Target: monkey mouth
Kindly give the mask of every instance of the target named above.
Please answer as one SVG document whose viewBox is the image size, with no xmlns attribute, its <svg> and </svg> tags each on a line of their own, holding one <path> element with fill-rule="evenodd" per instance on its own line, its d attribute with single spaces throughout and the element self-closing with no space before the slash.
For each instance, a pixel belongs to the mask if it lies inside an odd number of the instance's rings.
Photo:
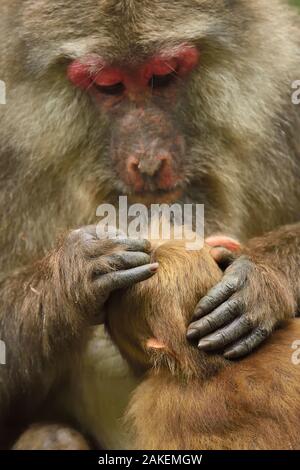
<svg viewBox="0 0 300 470">
<path fill-rule="evenodd" d="M 134 204 L 138 203 L 143 204 L 148 207 L 152 204 L 170 204 L 174 203 L 182 198 L 183 194 L 183 188 L 177 188 L 176 189 L 167 191 L 163 190 L 159 190 L 140 193 L 127 193 L 128 201 L 130 204 Z"/>
<path fill-rule="evenodd" d="M 187 188 L 187 181 L 183 178 L 178 181 L 171 187 L 167 189 L 163 189 L 156 186 L 155 185 L 149 186 L 140 191 L 136 191 L 133 187 L 120 179 L 118 179 L 112 191 L 111 195 L 114 200 L 121 196 L 126 196 L 129 204 L 142 204 L 149 208 L 153 204 L 173 204 L 177 202 L 183 201 Z"/>
</svg>

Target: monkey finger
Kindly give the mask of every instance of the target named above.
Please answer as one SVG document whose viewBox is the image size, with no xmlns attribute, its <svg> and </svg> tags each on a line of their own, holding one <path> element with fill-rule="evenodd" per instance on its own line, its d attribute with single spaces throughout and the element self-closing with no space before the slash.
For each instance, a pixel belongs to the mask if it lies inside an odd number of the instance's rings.
<svg viewBox="0 0 300 470">
<path fill-rule="evenodd" d="M 271 331 L 269 331 L 265 328 L 261 327 L 258 327 L 247 337 L 236 344 L 227 349 L 224 353 L 224 357 L 228 359 L 237 359 L 246 356 L 255 349 L 263 343 L 266 338 L 270 335 Z"/>
<path fill-rule="evenodd" d="M 250 332 L 253 327 L 250 323 L 246 317 L 242 317 L 235 320 L 230 324 L 226 327 L 220 330 L 215 333 L 204 338 L 199 341 L 198 346 L 199 349 L 207 351 L 211 351 L 221 349 L 239 339 Z"/>
<path fill-rule="evenodd" d="M 146 239 L 141 239 L 125 238 L 121 238 L 116 240 L 117 244 L 122 246 L 123 247 L 128 251 L 139 252 L 143 252 L 150 253 L 151 249 L 151 243 Z"/>
<path fill-rule="evenodd" d="M 97 229 L 97 225 L 88 225 L 75 230 L 72 230 L 69 234 L 67 238 L 67 242 L 73 246 L 78 244 L 78 249 L 82 250 L 85 256 L 89 258 L 98 257 L 104 254 L 114 247 L 115 244 L 119 242 L 119 240 L 116 235 L 118 235 L 119 231 L 112 232 L 108 230 L 106 235 L 102 237 L 102 238 L 98 236 Z"/>
<path fill-rule="evenodd" d="M 106 273 L 112 270 L 123 270 L 145 265 L 150 264 L 150 255 L 143 252 L 124 251 L 122 252 L 116 252 L 109 256 L 104 256 L 99 259 L 95 264 L 94 274 L 103 275 L 103 267 Z"/>
<path fill-rule="evenodd" d="M 116 271 L 105 275 L 100 278 L 96 282 L 96 286 L 98 282 L 99 290 L 106 292 L 111 292 L 120 289 L 129 287 L 133 285 L 142 281 L 146 280 L 154 275 L 157 271 L 159 266 L 157 262 L 152 264 L 145 265 L 122 271 Z"/>
<path fill-rule="evenodd" d="M 236 276 L 225 276 L 222 281 L 212 288 L 206 296 L 202 298 L 196 307 L 193 317 L 193 321 L 203 317 L 208 314 L 214 310 L 233 295 L 239 287 L 240 283 L 239 278 L 236 274 Z"/>
<path fill-rule="evenodd" d="M 96 225 L 91 225 L 87 226 L 84 226 L 74 230 L 70 231 L 67 237 L 67 241 L 72 244 L 77 241 L 80 240 L 84 242 L 92 241 L 97 239 L 96 229 Z"/>
<path fill-rule="evenodd" d="M 190 324 L 187 334 L 187 338 L 191 340 L 205 336 L 213 332 L 225 324 L 229 323 L 242 313 L 242 303 L 237 300 L 233 298 L 228 301 L 224 303 L 213 311 L 213 312 L 197 321 Z"/>
<path fill-rule="evenodd" d="M 103 243 L 111 243 L 111 246 L 118 246 L 124 249 L 124 250 L 138 252 L 144 252 L 149 253 L 151 249 L 151 243 L 146 239 L 121 238 L 109 238 L 105 239 L 102 239 L 97 241 L 98 245 L 100 248 Z"/>
<path fill-rule="evenodd" d="M 87 258 L 95 258 L 102 257 L 107 259 L 108 257 L 107 253 L 112 253 L 109 257 L 114 255 L 113 251 L 117 249 L 126 251 L 131 252 L 140 252 L 149 254 L 151 249 L 151 245 L 149 241 L 145 239 L 130 239 L 126 238 L 118 239 L 108 239 L 95 240 L 95 239 L 88 240 L 83 247 L 84 253 Z M 146 262 L 149 263 L 149 261 Z"/>
<path fill-rule="evenodd" d="M 72 233 L 81 235 L 82 236 L 87 238 L 102 239 L 100 240 L 109 239 L 117 239 L 118 237 L 125 238 L 124 232 L 112 226 L 108 226 L 106 232 L 102 234 L 104 235 L 100 237 L 99 225 L 87 225 L 73 231 Z"/>
</svg>

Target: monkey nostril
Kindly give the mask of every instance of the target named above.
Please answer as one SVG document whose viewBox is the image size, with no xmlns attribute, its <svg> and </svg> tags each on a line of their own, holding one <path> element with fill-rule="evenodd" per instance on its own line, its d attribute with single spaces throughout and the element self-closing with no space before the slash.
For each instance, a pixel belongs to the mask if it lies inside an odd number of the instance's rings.
<svg viewBox="0 0 300 470">
<path fill-rule="evenodd" d="M 139 162 L 138 167 L 139 172 L 144 175 L 152 177 L 156 175 L 160 170 L 163 163 L 163 160 L 158 158 L 159 159 L 153 159 L 143 160 Z"/>
<path fill-rule="evenodd" d="M 127 176 L 127 182 L 134 187 L 135 191 L 140 192 L 151 189 L 151 190 L 155 189 L 170 190 L 175 186 L 177 179 L 178 179 L 174 173 L 172 165 L 172 159 L 171 155 L 167 154 L 165 155 L 160 155 L 155 158 L 140 158 L 133 156 L 129 157 L 126 164 Z"/>
<path fill-rule="evenodd" d="M 128 158 L 126 165 L 127 178 L 127 182 L 134 187 L 135 191 L 139 192 L 143 191 L 144 185 L 144 181 L 140 173 L 139 168 L 139 161 L 136 157 L 132 156 Z"/>
<path fill-rule="evenodd" d="M 126 167 L 128 174 L 131 178 L 135 177 L 140 174 L 139 167 L 140 163 L 138 159 L 134 157 L 129 157 Z"/>
</svg>

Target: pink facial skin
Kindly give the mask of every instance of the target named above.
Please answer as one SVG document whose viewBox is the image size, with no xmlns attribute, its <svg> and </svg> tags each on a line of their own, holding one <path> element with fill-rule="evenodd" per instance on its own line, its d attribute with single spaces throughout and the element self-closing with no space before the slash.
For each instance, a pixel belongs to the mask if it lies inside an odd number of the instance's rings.
<svg viewBox="0 0 300 470">
<path fill-rule="evenodd" d="M 199 51 L 193 46 L 182 45 L 175 52 L 167 51 L 162 51 L 159 55 L 155 56 L 145 63 L 136 67 L 121 67 L 109 65 L 100 57 L 96 55 L 90 55 L 74 61 L 68 66 L 68 79 L 76 86 L 83 89 L 88 89 L 94 85 L 102 87 L 111 87 L 122 83 L 124 86 L 124 91 L 141 91 L 149 86 L 149 82 L 153 76 L 163 77 L 175 72 L 179 77 L 183 77 L 190 73 L 197 65 L 199 61 Z"/>
</svg>

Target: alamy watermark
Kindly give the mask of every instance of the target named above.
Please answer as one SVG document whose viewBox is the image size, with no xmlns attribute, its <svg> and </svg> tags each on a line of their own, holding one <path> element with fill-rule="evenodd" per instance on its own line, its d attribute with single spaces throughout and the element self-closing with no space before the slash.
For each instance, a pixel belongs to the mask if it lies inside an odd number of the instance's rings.
<svg viewBox="0 0 300 470">
<path fill-rule="evenodd" d="M 0 80 L 0 105 L 2 105 L 6 104 L 6 86 L 4 81 Z"/>
<path fill-rule="evenodd" d="M 292 89 L 295 90 L 292 94 L 292 103 L 295 105 L 299 105 L 300 103 L 300 80 L 297 80 L 292 83 Z"/>
<path fill-rule="evenodd" d="M 6 347 L 5 342 L 0 340 L 0 365 L 5 365 L 6 363 Z"/>
<path fill-rule="evenodd" d="M 147 238 L 153 241 L 158 240 L 185 240 L 185 245 L 187 250 L 198 250 L 203 247 L 204 239 L 204 205 L 200 204 L 180 204 L 174 203 L 173 205 L 161 204 L 154 204 L 149 207 L 142 204 L 138 204 L 128 205 L 128 200 L 127 196 L 120 196 L 118 207 L 111 204 L 103 204 L 98 207 L 96 213 L 100 220 L 97 226 L 97 234 L 99 238 L 119 238 L 125 236 L 132 238 Z"/>
</svg>

